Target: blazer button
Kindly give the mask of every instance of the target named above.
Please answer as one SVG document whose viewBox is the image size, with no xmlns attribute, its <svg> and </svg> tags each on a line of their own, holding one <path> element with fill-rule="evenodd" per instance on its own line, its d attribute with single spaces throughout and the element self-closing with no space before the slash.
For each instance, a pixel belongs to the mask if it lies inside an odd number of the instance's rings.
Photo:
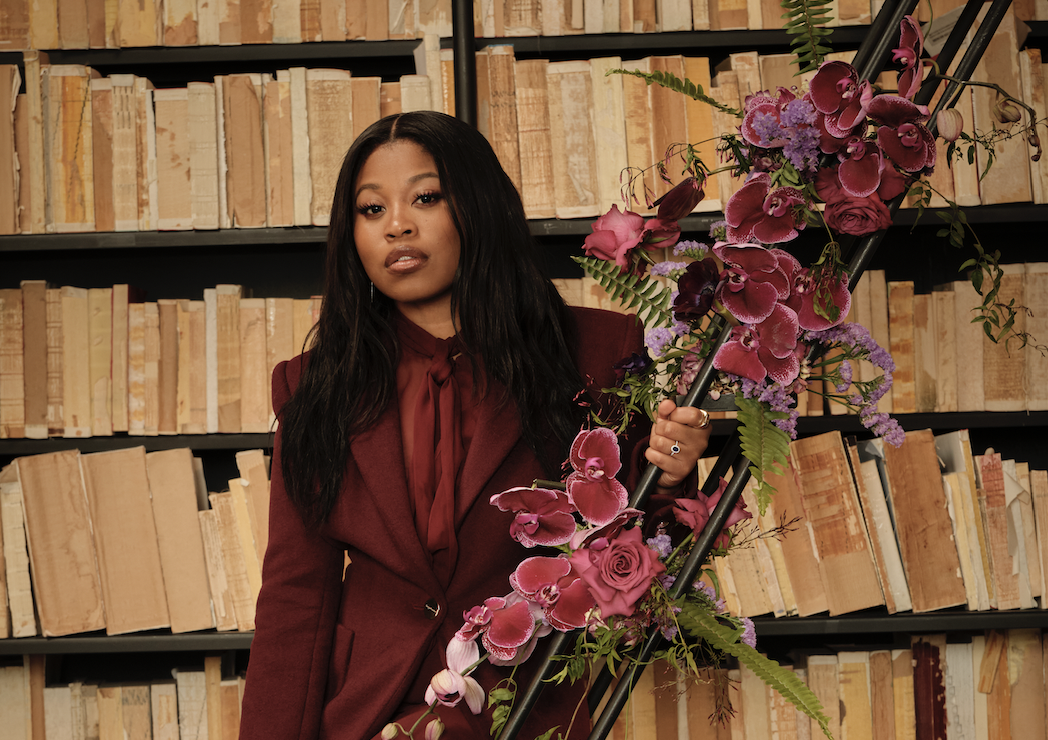
<svg viewBox="0 0 1048 740">
<path fill-rule="evenodd" d="M 440 606 L 436 599 L 430 598 L 424 605 L 424 610 L 425 616 L 429 619 L 436 619 L 441 610 Z"/>
</svg>

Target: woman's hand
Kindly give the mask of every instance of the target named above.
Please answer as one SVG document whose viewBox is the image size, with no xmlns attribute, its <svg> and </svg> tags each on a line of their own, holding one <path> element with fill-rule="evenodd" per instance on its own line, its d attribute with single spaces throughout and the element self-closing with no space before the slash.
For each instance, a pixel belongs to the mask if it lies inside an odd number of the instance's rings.
<svg viewBox="0 0 1048 740">
<path fill-rule="evenodd" d="M 660 468 L 663 472 L 656 483 L 661 493 L 676 493 L 687 476 L 695 469 L 697 461 L 706 449 L 711 431 L 709 416 L 704 410 L 690 407 L 678 408 L 674 401 L 667 399 L 660 403 L 645 455 L 646 459 Z"/>
</svg>

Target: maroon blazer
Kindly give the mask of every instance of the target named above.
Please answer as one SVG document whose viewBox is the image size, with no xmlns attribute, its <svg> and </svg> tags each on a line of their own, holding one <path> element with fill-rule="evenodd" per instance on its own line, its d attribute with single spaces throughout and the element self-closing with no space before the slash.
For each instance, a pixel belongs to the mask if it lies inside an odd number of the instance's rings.
<svg viewBox="0 0 1048 740">
<path fill-rule="evenodd" d="M 266 554 L 245 692 L 240 737 L 245 740 L 369 740 L 391 719 L 422 670 L 426 679 L 440 669 L 443 649 L 463 622 L 462 613 L 489 597 L 509 593 L 508 576 L 528 552 L 509 537 L 510 515 L 489 504 L 489 496 L 542 476 L 541 466 L 521 437 L 515 406 L 508 404 L 497 413 L 489 403 L 482 409 L 460 478 L 455 517 L 461 554 L 447 589 L 441 587 L 415 530 L 404 469 L 398 408 L 394 402 L 369 431 L 354 438 L 338 502 L 319 534 L 307 530 L 287 497 L 280 469 L 281 435 L 277 430 L 272 464 L 269 547 Z M 578 324 L 578 368 L 598 388 L 615 385 L 614 363 L 641 349 L 641 326 L 633 317 L 587 309 L 574 309 Z M 546 692 L 520 737 L 532 738 L 559 722 L 565 730 L 582 688 L 569 692 L 560 687 Z M 488 738 L 489 716 L 471 717 L 463 702 L 457 710 L 440 710 L 446 721 L 453 712 L 446 738 Z M 280 364 L 273 373 L 273 404 L 278 413 L 301 377 L 302 356 Z M 484 664 L 474 675 L 486 691 L 511 671 Z M 516 678 L 522 692 L 544 649 L 540 643 L 539 654 L 517 671 Z M 584 707 L 576 729 L 589 732 Z M 352 560 L 343 577 L 344 550 Z"/>
</svg>

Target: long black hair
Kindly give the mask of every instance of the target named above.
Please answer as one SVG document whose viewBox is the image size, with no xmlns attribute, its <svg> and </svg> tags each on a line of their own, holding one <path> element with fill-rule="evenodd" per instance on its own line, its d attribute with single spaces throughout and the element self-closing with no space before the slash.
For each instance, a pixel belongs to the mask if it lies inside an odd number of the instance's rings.
<svg viewBox="0 0 1048 740">
<path fill-rule="evenodd" d="M 330 516 L 340 489 L 352 437 L 373 425 L 396 394 L 396 367 L 399 351 L 391 321 L 392 302 L 373 289 L 356 250 L 353 235 L 356 181 L 363 164 L 378 147 L 400 140 L 414 141 L 434 158 L 443 192 L 460 239 L 461 255 L 452 288 L 452 315 L 458 318 L 458 336 L 469 354 L 481 393 L 489 392 L 492 380 L 507 391 L 498 403 L 516 402 L 523 438 L 552 476 L 585 416 L 574 400 L 583 385 L 571 348 L 575 346 L 572 316 L 552 283 L 542 274 L 519 195 L 485 138 L 470 126 L 442 113 L 421 111 L 387 116 L 360 134 L 346 155 L 336 185 L 328 231 L 322 308 L 300 383 L 279 413 L 282 443 L 281 464 L 286 490 L 308 525 L 318 526 Z"/>
</svg>

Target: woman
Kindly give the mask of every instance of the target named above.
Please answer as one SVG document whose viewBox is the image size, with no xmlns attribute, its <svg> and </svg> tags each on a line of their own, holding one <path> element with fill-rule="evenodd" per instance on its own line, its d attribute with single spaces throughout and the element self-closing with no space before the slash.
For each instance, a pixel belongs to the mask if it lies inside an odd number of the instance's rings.
<svg viewBox="0 0 1048 740">
<path fill-rule="evenodd" d="M 613 363 L 640 349 L 640 328 L 632 317 L 568 308 L 539 269 L 519 196 L 482 135 L 453 118 L 429 111 L 387 117 L 368 128 L 349 149 L 336 186 L 328 237 L 323 305 L 310 352 L 275 368 L 272 399 L 279 418 L 272 469 L 270 531 L 243 710 L 241 738 L 373 738 L 388 722 L 420 715 L 427 683 L 444 666 L 442 650 L 462 623 L 462 612 L 508 590 L 508 575 L 526 554 L 508 535 L 509 515 L 488 504 L 490 495 L 544 476 L 555 475 L 586 415 L 578 394 L 614 384 Z M 664 402 L 644 454 L 665 471 L 659 482 L 665 494 L 678 489 L 707 444 L 708 429 L 699 429 L 700 412 Z M 566 730 L 582 688 L 549 690 L 524 731 L 535 736 L 556 723 Z M 440 712 L 450 738 L 488 738 L 490 716 L 473 717 L 462 704 Z M 487 690 L 510 672 L 484 664 L 474 675 Z M 586 732 L 585 718 L 575 723 L 573 737 Z M 516 672 L 523 686 L 535 665 Z"/>
</svg>

